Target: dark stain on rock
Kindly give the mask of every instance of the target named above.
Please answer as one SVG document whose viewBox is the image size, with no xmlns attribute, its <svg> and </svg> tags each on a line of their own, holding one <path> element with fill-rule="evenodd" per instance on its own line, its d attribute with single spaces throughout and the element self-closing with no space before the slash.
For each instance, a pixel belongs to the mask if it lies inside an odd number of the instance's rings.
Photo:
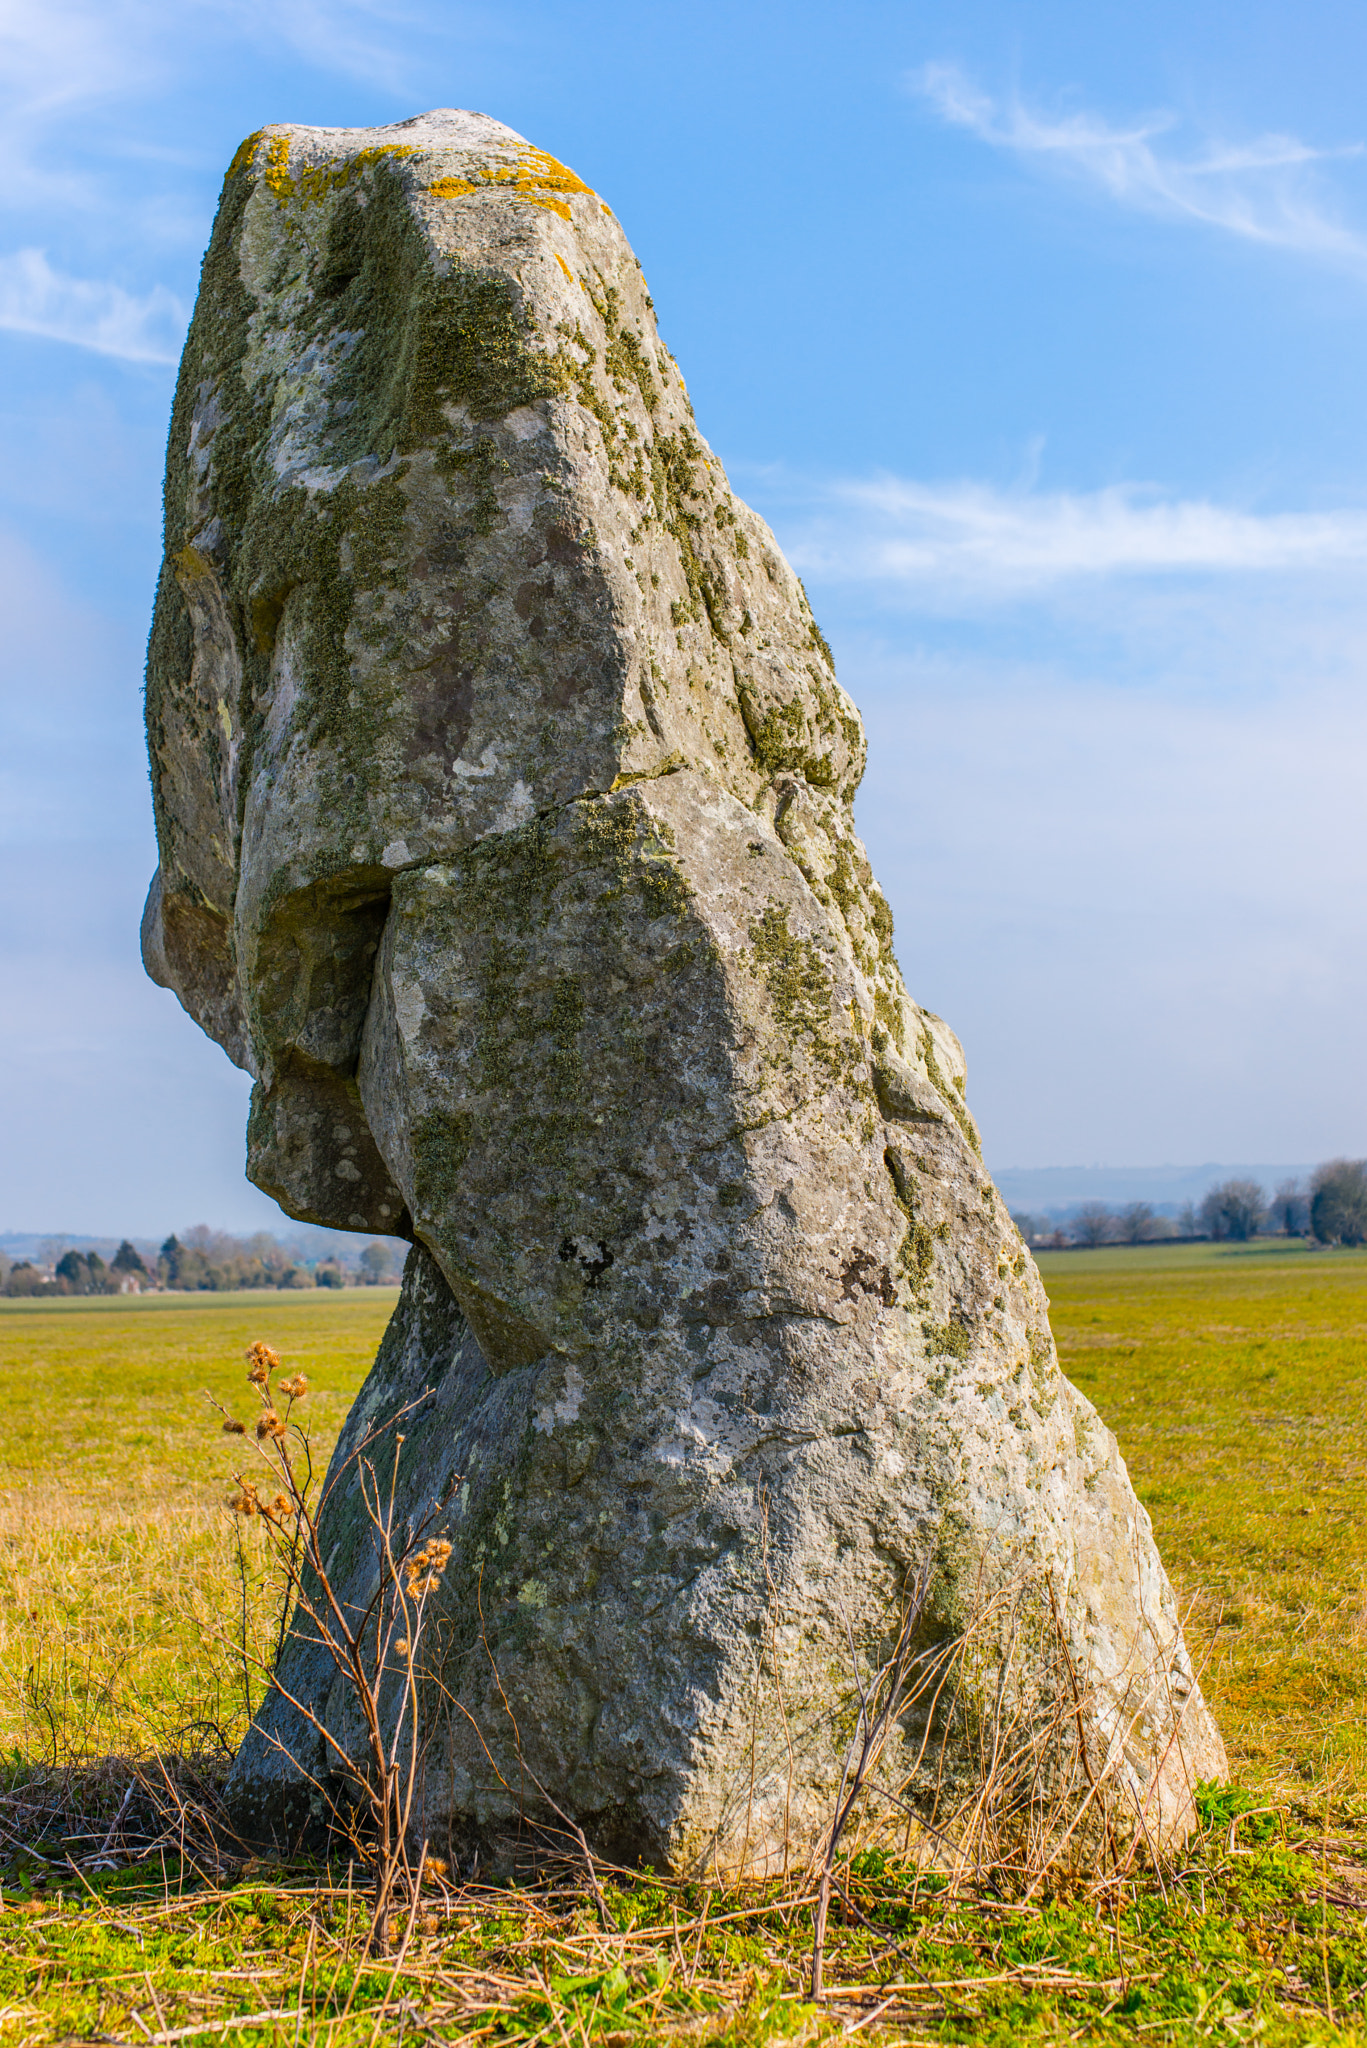
<svg viewBox="0 0 1367 2048">
<path fill-rule="evenodd" d="M 558 1249 L 561 1262 L 578 1264 L 583 1275 L 586 1289 L 596 1289 L 604 1273 L 614 1264 L 613 1254 L 606 1243 L 584 1239 L 566 1238 Z"/>
<path fill-rule="evenodd" d="M 578 566 L 584 553 L 582 542 L 570 527 L 556 523 L 548 529 L 546 535 L 546 560 L 565 566 Z"/>
<path fill-rule="evenodd" d="M 868 1251 L 856 1249 L 842 1271 L 841 1277 L 843 1296 L 848 1299 L 856 1300 L 866 1293 L 875 1295 L 888 1307 L 895 1306 L 896 1292 L 887 1264 L 880 1265 Z"/>
<path fill-rule="evenodd" d="M 411 721 L 408 757 L 410 764 L 436 754 L 448 769 L 463 749 L 472 723 L 475 669 L 464 658 L 458 629 L 436 648 L 430 659 L 410 676 L 408 688 Z"/>
</svg>

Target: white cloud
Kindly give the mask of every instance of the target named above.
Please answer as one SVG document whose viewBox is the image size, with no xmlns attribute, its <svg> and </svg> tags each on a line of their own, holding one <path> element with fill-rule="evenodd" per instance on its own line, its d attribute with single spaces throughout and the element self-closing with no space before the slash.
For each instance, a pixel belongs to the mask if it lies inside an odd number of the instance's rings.
<svg viewBox="0 0 1367 2048">
<path fill-rule="evenodd" d="M 1367 270 L 1367 236 L 1336 218 L 1332 204 L 1316 186 L 1315 168 L 1331 160 L 1363 154 L 1362 144 L 1324 150 L 1277 133 L 1237 146 L 1209 140 L 1194 153 L 1183 155 L 1158 145 L 1178 123 L 1166 112 L 1127 127 L 1116 127 L 1086 111 L 1049 119 L 1016 100 L 1001 103 L 978 89 L 956 65 L 932 62 L 909 76 L 908 85 L 928 100 L 947 123 L 965 129 L 987 143 L 1089 178 L 1121 204 L 1215 227 L 1242 238 Z"/>
<path fill-rule="evenodd" d="M 41 249 L 26 249 L 0 259 L 0 328 L 58 340 L 130 361 L 167 364 L 177 361 L 186 326 L 186 312 L 180 301 L 163 285 L 139 297 L 112 283 L 75 279 L 53 270 Z"/>
<path fill-rule="evenodd" d="M 1086 493 L 884 478 L 778 489 L 770 476 L 760 492 L 783 544 L 801 570 L 870 734 L 870 766 L 858 803 L 862 830 L 898 923 L 898 953 L 914 995 L 951 1021 L 969 1052 L 969 1094 L 991 1159 L 1310 1158 L 1363 1148 L 1367 1114 L 1359 1044 L 1367 981 L 1367 905 L 1351 886 L 1367 747 L 1367 510 L 1264 512 L 1125 485 Z"/>
<path fill-rule="evenodd" d="M 1201 572 L 1227 576 L 1309 572 L 1367 563 L 1367 510 L 1257 514 L 1200 500 L 1164 498 L 1151 488 L 1122 484 L 1090 492 L 1005 491 L 972 480 L 939 484 L 884 477 L 799 490 L 789 497 L 790 515 L 784 522 L 785 539 L 801 569 L 837 581 L 882 582 L 917 598 L 954 597 L 989 600 L 1042 594 L 1068 583 Z"/>
</svg>

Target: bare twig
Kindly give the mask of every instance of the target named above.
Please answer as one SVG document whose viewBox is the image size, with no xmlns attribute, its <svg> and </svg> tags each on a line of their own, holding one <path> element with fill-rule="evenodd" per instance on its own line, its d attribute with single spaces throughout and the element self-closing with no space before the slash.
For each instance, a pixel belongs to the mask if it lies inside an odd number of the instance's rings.
<svg viewBox="0 0 1367 2048">
<path fill-rule="evenodd" d="M 904 1598 L 903 1614 L 893 1653 L 878 1672 L 872 1686 L 866 1690 L 860 1677 L 857 1653 L 851 1636 L 850 1645 L 854 1680 L 859 1697 L 859 1714 L 843 1770 L 834 1815 L 828 1832 L 814 1924 L 810 1991 L 814 2000 L 821 1996 L 825 1936 L 833 1871 L 841 1837 L 868 1778 L 881 1755 L 892 1727 L 905 1706 L 904 1685 L 912 1641 L 923 1611 L 930 1584 L 931 1565 L 928 1560 Z"/>
<path fill-rule="evenodd" d="M 441 1582 L 453 1545 L 431 1532 L 439 1510 L 436 1503 L 398 1530 L 396 1512 L 403 1420 L 427 1398 L 426 1391 L 366 1434 L 330 1471 L 317 1506 L 313 1501 L 313 1466 L 308 1434 L 294 1418 L 295 1405 L 308 1390 L 301 1374 L 270 1385 L 281 1361 L 259 1342 L 248 1349 L 249 1381 L 257 1389 L 262 1409 L 254 1433 L 254 1449 L 279 1490 L 268 1498 L 262 1484 L 238 1474 L 232 1508 L 243 1519 L 258 1518 L 268 1534 L 286 1589 L 271 1662 L 250 1651 L 245 1620 L 242 1633 L 243 1666 L 261 1669 L 269 1685 L 319 1738 L 323 1755 L 370 1823 L 368 1852 L 373 1887 L 367 1949 L 390 1954 L 389 1918 L 401 1892 L 416 1906 L 423 1875 L 409 1855 L 410 1830 L 426 1749 L 418 1679 L 421 1640 L 431 1594 Z M 331 1579 L 320 1533 L 321 1511 L 345 1475 L 353 1477 L 378 1568 L 376 1590 L 361 1611 L 346 1609 Z M 287 1613 L 302 1641 L 324 1651 L 345 1683 L 359 1716 L 364 1737 L 360 1756 L 280 1677 L 279 1658 Z M 289 1759 L 322 1794 L 334 1820 L 355 1841 L 354 1822 L 298 1758 Z M 384 1482 L 367 1452 L 392 1431 L 392 1456 Z M 225 1428 L 245 1437 L 245 1427 L 225 1415 Z"/>
</svg>

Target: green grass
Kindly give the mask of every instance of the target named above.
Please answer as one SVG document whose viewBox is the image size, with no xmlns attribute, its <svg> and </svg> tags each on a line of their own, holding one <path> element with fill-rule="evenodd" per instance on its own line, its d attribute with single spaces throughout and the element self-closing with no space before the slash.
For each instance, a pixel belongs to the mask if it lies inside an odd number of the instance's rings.
<svg viewBox="0 0 1367 2048">
<path fill-rule="evenodd" d="M 856 2025 L 866 2041 L 1364 2044 L 1367 2032 L 1367 1254 L 1179 1246 L 1042 1257 L 1063 1364 L 1115 1430 L 1206 1661 L 1204 1684 L 1230 1749 L 1236 1784 L 1203 1796 L 1203 1830 L 1164 1872 L 1054 1881 L 1032 1900 L 1004 1885 L 952 1897 L 941 1880 L 874 1855 L 856 1859 L 833 1910 L 822 2007 L 806 1999 L 812 1912 L 795 1889 L 713 1891 L 623 1875 L 605 1884 L 602 1916 L 584 1885 L 435 1888 L 399 1967 L 362 1961 L 347 1873 L 251 1869 L 206 1886 L 171 1853 L 84 1883 L 61 1863 L 14 1859 L 0 1871 L 0 2042 L 131 2041 L 255 2012 L 277 2017 L 190 2039 L 371 2048 L 381 2040 L 546 2044 L 837 2040 Z M 200 1389 L 247 1413 L 241 1351 L 260 1335 L 311 1376 L 315 1432 L 324 1453 L 373 1351 L 393 1296 L 348 1294 L 13 1304 L 0 1317 L 4 1431 L 4 1739 L 15 1759 L 0 1822 L 54 1797 L 43 1757 L 174 1739 L 179 1717 L 214 1706 L 230 1739 L 243 1713 L 220 1622 L 237 1595 L 236 1565 L 219 1504 L 233 1458 Z M 43 1658 L 62 1639 L 78 1643 L 95 1683 L 42 1684 Z M 26 1692 L 13 1675 L 25 1655 L 37 1671 Z"/>
<path fill-rule="evenodd" d="M 844 1873 L 827 1946 L 827 1995 L 817 2007 L 807 1996 L 811 1933 L 809 1902 L 773 1887 L 748 1893 L 604 1876 L 600 1916 L 583 1885 L 432 1888 L 411 1943 L 394 1963 L 364 1960 L 356 1937 L 367 1916 L 346 1874 L 247 1868 L 232 1888 L 181 1887 L 174 1862 L 9 1894 L 0 1922 L 0 2038 L 11 2041 L 133 2040 L 248 2014 L 231 2038 L 256 2042 L 324 2041 L 351 2048 L 406 2036 L 436 2042 L 585 2043 L 834 2041 L 857 2022 L 874 2042 L 1160 2042 L 1359 2043 L 1367 1955 L 1339 1856 L 1229 1794 L 1206 1801 L 1207 1826 L 1175 1870 L 1107 1888 L 1074 1881 L 1037 1900 L 950 1896 L 941 1881 L 867 1855 Z"/>
</svg>

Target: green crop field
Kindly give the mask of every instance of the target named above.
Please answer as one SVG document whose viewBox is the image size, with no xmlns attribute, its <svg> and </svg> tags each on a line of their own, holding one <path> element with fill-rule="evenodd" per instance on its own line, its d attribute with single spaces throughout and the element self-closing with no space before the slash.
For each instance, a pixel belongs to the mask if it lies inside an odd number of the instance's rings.
<svg viewBox="0 0 1367 2048">
<path fill-rule="evenodd" d="M 0 1820 L 0 2042 L 214 2039 L 375 2045 L 382 2039 L 531 2043 L 828 2040 L 856 2028 L 869 2041 L 1367 2042 L 1367 1253 L 1269 1248 L 1149 1247 L 1041 1257 L 1063 1366 L 1115 1430 L 1182 1603 L 1235 1774 L 1233 1788 L 1203 1795 L 1204 1829 L 1168 1867 L 1052 1878 L 1034 1895 L 999 1883 L 954 1889 L 937 1877 L 865 1856 L 843 1872 L 828 1942 L 825 1999 L 815 2007 L 805 1993 L 812 1902 L 800 1886 L 727 1892 L 642 1878 L 521 1888 L 438 1881 L 396 1962 L 364 1961 L 349 1873 L 229 1867 L 207 1878 L 161 1844 L 154 1860 L 87 1877 L 44 1835 L 26 1851 L 20 1821 L 82 1795 L 113 1808 L 133 1766 L 100 1759 L 230 1748 L 247 1712 L 238 1631 L 244 1600 L 252 1641 L 268 1642 L 275 1599 L 250 1540 L 241 1556 L 223 1503 L 235 1457 L 204 1391 L 246 1417 L 243 1350 L 260 1336 L 308 1374 L 315 1443 L 324 1455 L 381 1336 L 393 1290 L 0 1304 L 3 1583 L 0 1740 L 12 1763 Z"/>
</svg>

